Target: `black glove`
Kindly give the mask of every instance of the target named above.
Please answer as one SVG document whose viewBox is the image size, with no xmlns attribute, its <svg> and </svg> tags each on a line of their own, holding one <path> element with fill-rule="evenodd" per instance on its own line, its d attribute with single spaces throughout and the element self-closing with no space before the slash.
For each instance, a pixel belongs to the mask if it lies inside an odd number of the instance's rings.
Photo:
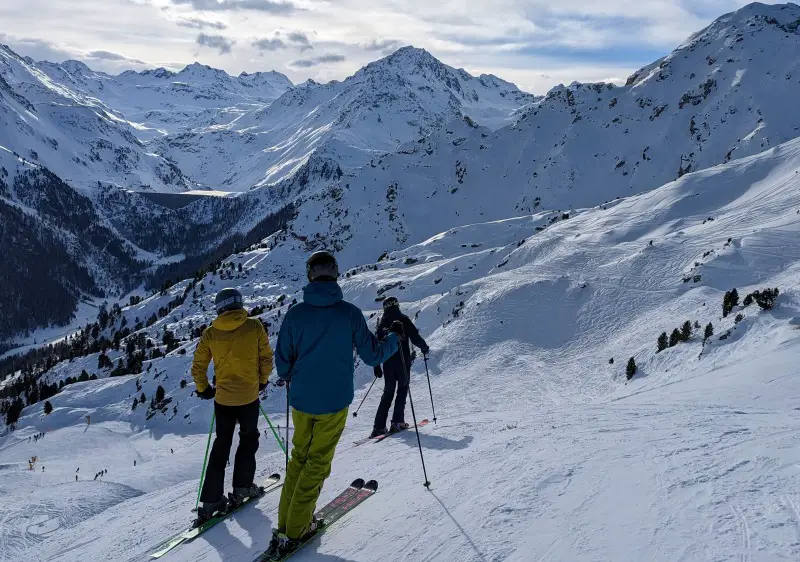
<svg viewBox="0 0 800 562">
<path fill-rule="evenodd" d="M 197 396 L 203 400 L 207 400 L 214 399 L 216 392 L 215 387 L 209 385 L 203 392 L 197 391 Z"/>
<path fill-rule="evenodd" d="M 392 322 L 390 328 L 390 332 L 397 334 L 400 338 L 404 337 L 404 330 L 403 323 L 398 320 Z"/>
<path fill-rule="evenodd" d="M 383 376 L 383 372 L 381 366 L 380 367 L 379 365 L 374 367 L 374 376 L 377 378 L 382 378 Z"/>
<path fill-rule="evenodd" d="M 422 351 L 424 359 L 427 360 L 429 357 L 430 349 L 428 348 L 426 348 L 422 350 Z"/>
<path fill-rule="evenodd" d="M 259 393 L 263 392 L 267 387 L 269 383 L 270 382 L 266 382 L 264 383 L 259 383 Z"/>
</svg>

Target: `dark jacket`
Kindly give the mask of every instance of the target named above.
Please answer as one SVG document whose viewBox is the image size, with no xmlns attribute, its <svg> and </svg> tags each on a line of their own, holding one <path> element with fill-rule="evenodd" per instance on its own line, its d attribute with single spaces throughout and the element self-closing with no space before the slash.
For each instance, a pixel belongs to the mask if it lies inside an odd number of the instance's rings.
<svg viewBox="0 0 800 562">
<path fill-rule="evenodd" d="M 398 321 L 402 322 L 404 328 L 405 336 L 402 340 L 401 349 L 405 359 L 406 372 L 410 372 L 411 364 L 411 359 L 410 342 L 415 345 L 425 354 L 429 352 L 429 347 L 411 320 L 396 307 L 392 307 L 385 311 L 378 324 L 377 334 L 380 339 L 384 338 L 389 332 L 389 328 L 394 321 Z M 384 369 L 390 369 L 396 372 L 402 372 L 403 366 L 399 354 L 396 353 L 384 363 Z"/>
<path fill-rule="evenodd" d="M 341 289 L 336 282 L 314 282 L 304 287 L 304 302 L 293 306 L 287 313 L 280 330 L 275 352 L 275 363 L 278 375 L 285 380 L 291 380 L 290 404 L 302 413 L 318 415 L 338 412 L 350 405 L 354 397 L 354 366 L 353 347 L 366 365 L 375 366 L 392 356 L 398 350 L 398 341 L 395 334 L 390 334 L 380 342 L 369 329 L 361 310 L 354 305 L 344 301 Z"/>
</svg>

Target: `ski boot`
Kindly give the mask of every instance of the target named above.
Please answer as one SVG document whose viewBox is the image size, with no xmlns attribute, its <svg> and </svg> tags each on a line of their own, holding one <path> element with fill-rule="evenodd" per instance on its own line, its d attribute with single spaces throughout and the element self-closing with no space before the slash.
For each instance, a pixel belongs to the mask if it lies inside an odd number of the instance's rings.
<svg viewBox="0 0 800 562">
<path fill-rule="evenodd" d="M 272 538 L 269 546 L 266 552 L 266 556 L 265 560 L 272 561 L 280 560 L 297 549 L 300 543 L 296 540 L 290 538 L 274 529 Z"/>
<path fill-rule="evenodd" d="M 371 434 L 370 435 L 370 439 L 384 435 L 388 432 L 385 428 L 374 428 Z"/>
<path fill-rule="evenodd" d="M 224 498 L 214 502 L 203 502 L 201 506 L 199 507 L 197 512 L 198 516 L 195 522 L 195 526 L 199 526 L 213 518 L 215 514 L 224 513 L 228 507 L 228 501 Z"/>
<path fill-rule="evenodd" d="M 410 428 L 410 424 L 403 422 L 392 422 L 391 425 L 390 429 L 390 433 L 395 433 Z"/>
<path fill-rule="evenodd" d="M 234 487 L 233 492 L 229 497 L 232 504 L 235 505 L 240 505 L 250 498 L 259 496 L 263 493 L 264 489 L 256 484 L 252 484 L 244 487 Z"/>
</svg>

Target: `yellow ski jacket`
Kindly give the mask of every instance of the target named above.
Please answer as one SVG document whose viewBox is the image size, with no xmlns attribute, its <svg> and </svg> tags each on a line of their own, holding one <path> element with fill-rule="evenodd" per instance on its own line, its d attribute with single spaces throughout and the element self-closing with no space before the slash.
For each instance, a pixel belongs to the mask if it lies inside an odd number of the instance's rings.
<svg viewBox="0 0 800 562">
<path fill-rule="evenodd" d="M 259 384 L 266 383 L 272 369 L 273 355 L 265 329 L 258 319 L 248 318 L 246 310 L 235 310 L 222 313 L 213 321 L 211 326 L 204 331 L 195 351 L 191 372 L 198 392 L 204 391 L 209 385 L 207 374 L 208 367 L 213 358 L 216 381 L 216 392 L 215 401 L 222 405 L 235 406 L 249 404 L 257 400 Z"/>
</svg>

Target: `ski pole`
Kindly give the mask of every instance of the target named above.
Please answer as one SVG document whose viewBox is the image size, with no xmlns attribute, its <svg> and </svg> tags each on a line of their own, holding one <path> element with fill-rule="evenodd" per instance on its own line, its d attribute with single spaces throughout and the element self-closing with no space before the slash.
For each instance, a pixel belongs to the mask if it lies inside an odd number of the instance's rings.
<svg viewBox="0 0 800 562">
<path fill-rule="evenodd" d="M 215 420 L 215 410 L 212 414 L 212 418 L 207 443 L 207 445 L 204 457 L 204 461 L 201 473 L 200 484 L 196 504 L 194 511 L 196 512 L 198 508 L 204 481 L 205 472 L 206 472 L 208 456 Z"/>
<path fill-rule="evenodd" d="M 408 386 L 408 395 L 417 439 L 425 481 L 424 485 L 429 491 L 431 484 L 427 476 L 421 444 L 413 402 L 410 386 L 410 373 L 407 368 L 405 359 L 402 348 L 398 351 L 404 368 L 404 373 L 408 373 L 409 377 Z"/>
<path fill-rule="evenodd" d="M 285 453 L 285 466 L 286 474 L 288 474 L 289 452 L 289 426 L 290 404 L 290 382 L 286 380 L 286 439 L 284 451 Z"/>
<path fill-rule="evenodd" d="M 275 428 L 271 422 L 263 407 L 259 404 L 260 409 L 268 424 L 281 449 L 285 452 L 286 448 L 284 444 L 278 434 Z"/>
<path fill-rule="evenodd" d="M 435 412 L 434 401 L 432 396 L 432 392 L 429 373 L 428 366 L 428 359 L 423 353 L 424 362 L 426 371 L 426 375 L 428 384 L 431 401 L 433 416 L 433 420 L 436 425 L 436 421 L 437 423 L 437 418 Z"/>
<path fill-rule="evenodd" d="M 359 411 L 365 400 L 378 378 L 377 376 L 376 376 L 373 381 L 364 397 L 356 411 L 353 413 L 353 417 L 357 417 Z"/>
</svg>

